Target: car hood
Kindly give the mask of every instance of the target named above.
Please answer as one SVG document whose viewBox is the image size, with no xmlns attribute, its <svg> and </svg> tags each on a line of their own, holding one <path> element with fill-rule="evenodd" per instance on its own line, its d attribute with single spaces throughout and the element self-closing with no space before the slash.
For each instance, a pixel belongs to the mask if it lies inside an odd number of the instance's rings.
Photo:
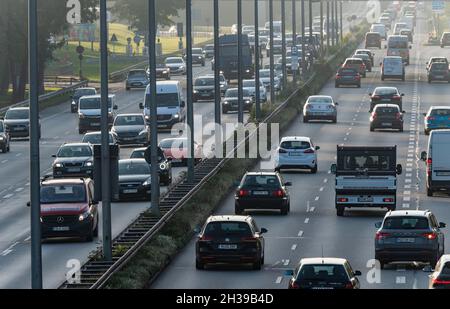
<svg viewBox="0 0 450 309">
<path fill-rule="evenodd" d="M 184 64 L 180 63 L 174 63 L 172 64 L 167 64 L 167 67 L 170 68 L 178 68 L 182 66 L 184 66 Z"/>
<path fill-rule="evenodd" d="M 41 215 L 76 215 L 81 214 L 85 212 L 89 209 L 89 205 L 86 203 L 59 203 L 57 204 L 41 204 Z"/>
<path fill-rule="evenodd" d="M 77 163 L 81 162 L 92 161 L 93 157 L 74 157 L 62 158 L 60 157 L 55 159 L 54 163 Z"/>
<path fill-rule="evenodd" d="M 142 182 L 142 183 L 149 179 L 150 175 L 147 175 L 143 174 L 141 175 L 119 175 L 119 183 L 136 182 Z"/>
<path fill-rule="evenodd" d="M 140 132 L 144 130 L 145 128 L 145 126 L 143 125 L 132 125 L 128 126 L 114 126 L 113 129 L 116 133 L 133 132 Z"/>
</svg>

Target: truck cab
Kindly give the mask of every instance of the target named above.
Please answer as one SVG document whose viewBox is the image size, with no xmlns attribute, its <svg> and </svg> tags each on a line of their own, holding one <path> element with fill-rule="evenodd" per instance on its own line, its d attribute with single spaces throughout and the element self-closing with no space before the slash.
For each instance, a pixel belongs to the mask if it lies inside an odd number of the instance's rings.
<svg viewBox="0 0 450 309">
<path fill-rule="evenodd" d="M 335 176 L 335 192 L 336 190 L 335 203 L 337 216 L 343 216 L 346 208 L 368 207 L 371 208 L 386 208 L 389 210 L 396 210 L 397 175 L 402 174 L 402 166 L 396 163 L 396 154 L 397 150 L 396 146 L 337 146 L 337 163 L 331 166 L 331 171 Z"/>
</svg>

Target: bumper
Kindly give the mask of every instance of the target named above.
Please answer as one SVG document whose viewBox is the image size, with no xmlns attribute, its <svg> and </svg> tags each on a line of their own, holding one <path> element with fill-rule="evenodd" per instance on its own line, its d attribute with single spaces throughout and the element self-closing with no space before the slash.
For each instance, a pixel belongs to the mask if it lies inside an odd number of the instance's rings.
<svg viewBox="0 0 450 309">
<path fill-rule="evenodd" d="M 367 196 L 353 195 L 337 194 L 335 200 L 336 206 L 352 208 L 350 207 L 371 207 L 378 208 L 391 207 L 396 205 L 396 195 L 378 195 L 372 196 L 368 196 L 372 198 L 371 200 L 367 199 Z M 388 199 L 392 200 L 391 202 L 385 201 L 383 199 Z"/>
<path fill-rule="evenodd" d="M 228 111 L 238 111 L 239 108 L 238 105 L 230 104 L 222 104 L 222 109 Z M 244 104 L 244 110 L 250 111 L 252 107 L 253 104 Z"/>
<path fill-rule="evenodd" d="M 430 74 L 428 77 L 429 80 L 432 81 L 436 80 L 443 81 L 447 81 L 449 80 L 449 76 L 446 74 L 442 75 L 438 75 Z"/>
<path fill-rule="evenodd" d="M 138 144 L 147 145 L 149 141 L 149 137 L 146 135 L 142 135 L 144 136 L 130 137 L 125 137 L 115 136 L 116 138 L 117 144 L 122 145 L 134 145 Z"/>
<path fill-rule="evenodd" d="M 403 73 L 402 75 L 388 75 L 384 74 L 382 75 L 384 79 L 403 79 L 404 77 Z"/>
<path fill-rule="evenodd" d="M 373 128 L 384 129 L 382 128 L 390 129 L 388 128 L 395 129 L 399 129 L 403 128 L 403 122 L 399 121 L 385 120 L 387 121 L 377 121 L 371 122 L 371 127 Z"/>
<path fill-rule="evenodd" d="M 17 131 L 11 130 L 9 134 L 11 138 L 16 138 L 29 137 L 29 129 L 25 129 L 27 130 L 23 130 Z"/>
<path fill-rule="evenodd" d="M 321 120 L 334 120 L 337 116 L 337 114 L 336 113 L 330 114 L 320 113 L 304 113 L 304 117 L 305 117 L 310 120 L 316 120 L 314 119 Z"/>
<path fill-rule="evenodd" d="M 41 223 L 41 230 L 42 238 L 65 237 L 83 237 L 88 235 L 93 229 L 93 220 L 86 220 L 75 223 L 71 223 L 66 225 L 62 224 Z"/>
<path fill-rule="evenodd" d="M 128 83 L 127 81 L 126 86 L 126 88 L 135 88 L 144 89 L 146 88 L 148 84 L 147 83 L 137 82 L 132 82 Z"/>
<path fill-rule="evenodd" d="M 442 181 L 432 180 L 428 180 L 427 183 L 428 188 L 436 190 L 450 190 L 450 180 L 448 181 Z"/>
<path fill-rule="evenodd" d="M 338 80 L 335 80 L 335 84 L 338 85 L 357 85 L 355 86 L 361 85 L 361 84 L 360 80 L 349 80 L 342 79 Z"/>
<path fill-rule="evenodd" d="M 411 262 L 416 261 L 427 262 L 434 259 L 436 254 L 436 250 L 428 249 L 389 249 L 376 249 L 375 252 L 376 257 L 385 261 L 396 262 L 394 261 L 405 262 Z"/>
<path fill-rule="evenodd" d="M 242 199 L 236 199 L 235 202 L 235 206 L 236 206 L 241 209 L 261 209 L 266 210 L 281 209 L 279 210 L 286 208 L 288 205 L 288 199 L 286 198 L 279 199 L 271 198 L 258 198 L 244 199 L 240 198 Z"/>
<path fill-rule="evenodd" d="M 89 167 L 91 168 L 82 167 L 79 171 L 71 171 L 67 168 L 54 168 L 53 171 L 53 176 L 56 178 L 72 177 L 76 178 L 81 177 L 88 177 L 92 178 L 93 176 L 93 168 Z"/>
<path fill-rule="evenodd" d="M 80 130 L 85 130 L 100 131 L 101 127 L 101 122 L 100 118 L 81 118 L 83 119 L 79 119 L 79 123 L 78 125 Z M 111 128 L 113 122 L 113 118 L 111 116 L 108 120 L 108 124 Z"/>
<path fill-rule="evenodd" d="M 130 188 L 120 188 L 119 191 L 119 199 L 120 201 L 129 200 L 142 199 L 146 200 L 151 198 L 151 190 L 150 186 L 142 187 L 141 185 L 141 187 L 129 189 Z M 129 190 L 133 190 L 133 192 L 131 191 L 126 191 Z"/>
<path fill-rule="evenodd" d="M 216 97 L 215 96 L 214 92 L 209 92 L 205 93 L 194 93 L 193 95 L 193 99 L 194 101 L 203 100 L 212 100 Z"/>
<path fill-rule="evenodd" d="M 158 128 L 167 129 L 171 129 L 173 125 L 177 124 L 178 123 L 182 122 L 181 118 L 171 118 L 173 119 L 165 120 L 157 120 L 157 122 Z M 150 124 L 150 120 L 148 119 L 146 119 L 147 124 L 151 125 Z"/>
<path fill-rule="evenodd" d="M 303 168 L 307 169 L 315 167 L 317 163 L 315 156 L 306 156 L 302 157 L 288 156 L 279 156 L 277 160 L 276 161 L 276 167 L 278 168 L 291 169 L 296 169 Z"/>
</svg>

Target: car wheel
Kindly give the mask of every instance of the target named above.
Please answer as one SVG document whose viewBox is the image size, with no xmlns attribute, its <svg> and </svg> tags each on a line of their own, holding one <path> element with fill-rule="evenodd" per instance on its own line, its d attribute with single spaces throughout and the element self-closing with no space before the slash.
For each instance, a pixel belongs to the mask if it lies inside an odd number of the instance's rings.
<svg viewBox="0 0 450 309">
<path fill-rule="evenodd" d="M 309 119 L 308 118 L 304 116 L 303 118 L 303 122 L 306 123 L 308 123 Z"/>
<path fill-rule="evenodd" d="M 430 133 L 430 131 L 426 129 L 424 129 L 424 133 L 425 135 L 429 135 Z"/>
<path fill-rule="evenodd" d="M 204 263 L 200 262 L 201 261 L 196 260 L 196 269 L 201 270 L 203 270 L 205 266 Z"/>
<path fill-rule="evenodd" d="M 2 153 L 6 153 L 7 152 L 7 148 L 6 144 L 2 146 Z"/>
<path fill-rule="evenodd" d="M 261 265 L 264 265 L 265 263 L 264 254 L 261 258 Z"/>
<path fill-rule="evenodd" d="M 432 258 L 433 259 L 429 261 L 431 267 L 434 269 L 436 265 L 439 260 L 440 256 L 440 250 L 438 249 L 436 253 L 435 252 L 435 256 Z"/>
<path fill-rule="evenodd" d="M 97 216 L 97 225 L 93 233 L 94 238 L 95 237 L 98 237 L 99 228 L 99 224 L 98 215 Z"/>
<path fill-rule="evenodd" d="M 287 205 L 283 207 L 280 209 L 281 216 L 282 215 L 284 216 L 287 215 L 289 211 L 288 207 L 290 206 Z"/>
<path fill-rule="evenodd" d="M 261 260 L 259 260 L 253 264 L 253 269 L 256 270 L 261 270 L 261 265 L 262 267 L 261 262 Z"/>
<path fill-rule="evenodd" d="M 202 67 L 204 67 L 205 66 L 205 62 L 202 62 Z"/>
<path fill-rule="evenodd" d="M 404 132 L 404 130 L 403 125 L 399 130 L 399 132 Z"/>
<path fill-rule="evenodd" d="M 227 109 L 223 109 L 222 112 L 223 114 L 227 114 L 228 112 L 228 110 Z"/>
<path fill-rule="evenodd" d="M 336 117 L 332 119 L 332 123 L 337 123 L 337 117 Z"/>
<path fill-rule="evenodd" d="M 405 75 L 402 76 L 402 81 L 405 81 Z"/>
<path fill-rule="evenodd" d="M 170 80 L 171 78 L 172 77 L 168 76 L 167 75 L 166 80 Z"/>
<path fill-rule="evenodd" d="M 91 229 L 85 237 L 85 242 L 92 242 L 94 237 L 94 231 Z"/>
<path fill-rule="evenodd" d="M 339 86 L 336 82 L 335 84 L 335 88 L 339 88 Z"/>
<path fill-rule="evenodd" d="M 427 195 L 428 197 L 432 197 L 433 195 L 433 190 L 431 188 L 427 187 Z"/>
<path fill-rule="evenodd" d="M 431 79 L 429 77 L 428 79 L 428 83 L 431 83 Z"/>
<path fill-rule="evenodd" d="M 372 126 L 370 126 L 370 132 L 374 132 L 375 128 Z"/>
<path fill-rule="evenodd" d="M 312 168 L 311 169 L 311 174 L 316 174 L 318 170 L 318 168 L 317 164 Z"/>
<path fill-rule="evenodd" d="M 384 75 L 381 75 L 381 79 L 383 82 L 385 78 Z"/>
<path fill-rule="evenodd" d="M 85 133 L 85 130 L 81 129 L 79 129 L 79 134 L 81 135 Z"/>
<path fill-rule="evenodd" d="M 361 84 L 359 83 L 357 86 L 357 88 L 361 88 Z"/>
<path fill-rule="evenodd" d="M 344 216 L 345 208 L 345 207 L 340 206 L 336 206 L 336 213 L 338 217 L 340 217 Z"/>
<path fill-rule="evenodd" d="M 366 72 L 363 73 L 363 78 L 366 78 Z"/>
<path fill-rule="evenodd" d="M 235 206 L 235 214 L 238 215 L 242 215 L 243 214 L 243 210 L 238 206 Z"/>
<path fill-rule="evenodd" d="M 126 87 L 126 91 L 130 91 L 130 88 L 128 87 Z"/>
</svg>

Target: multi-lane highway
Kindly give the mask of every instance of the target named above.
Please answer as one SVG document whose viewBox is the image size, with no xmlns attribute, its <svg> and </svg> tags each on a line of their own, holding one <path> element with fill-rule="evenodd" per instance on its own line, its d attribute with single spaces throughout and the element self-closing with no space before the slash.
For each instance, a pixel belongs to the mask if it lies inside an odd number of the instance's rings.
<svg viewBox="0 0 450 309">
<path fill-rule="evenodd" d="M 29 196 L 29 140 L 13 140 L 11 147 L 11 152 L 0 156 L 0 171 L 2 178 L 0 185 L 0 288 L 30 288 L 30 233 L 29 210 L 26 206 Z M 81 140 L 82 136 L 78 135 L 76 114 L 70 114 L 70 104 L 66 103 L 45 109 L 39 117 L 42 125 L 41 156 L 41 175 L 51 173 L 52 156 L 60 145 L 66 142 L 76 142 Z M 101 225 L 99 237 L 91 243 L 75 242 L 52 242 L 43 244 L 43 275 L 45 288 L 55 288 L 65 280 L 68 260 L 76 259 L 83 263 L 88 257 L 89 253 L 101 244 Z M 113 237 L 117 235 L 144 210 L 150 207 L 150 203 L 142 202 L 134 203 L 112 203 L 112 219 Z M 140 90 L 125 92 L 124 85 L 111 85 L 111 92 L 116 95 L 120 113 L 139 112 L 139 103 L 143 101 L 144 92 Z M 214 121 L 214 102 L 199 102 L 194 105 L 194 115 L 202 115 L 204 124 Z M 199 278 L 192 267 L 192 254 L 190 252 L 185 264 L 193 271 L 186 273 L 193 279 L 196 286 L 201 287 L 194 278 Z M 204 67 L 194 67 L 194 76 L 199 76 L 211 72 L 209 60 Z M 312 136 L 316 136 L 319 128 L 324 131 L 328 125 L 312 124 L 309 129 Z M 237 114 L 228 114 L 222 116 L 224 123 L 237 123 Z M 279 224 L 287 227 L 292 225 L 297 220 L 295 216 L 300 213 L 300 205 L 296 205 L 296 209 L 288 219 L 293 221 L 291 225 Z M 342 120 L 346 119 L 345 110 L 350 108 L 349 103 L 345 103 L 340 113 L 341 121 L 338 127 L 342 125 Z M 121 150 L 121 158 L 127 158 L 133 148 L 125 148 Z M 324 171 L 326 164 L 326 150 L 321 153 L 321 167 Z M 270 254 L 283 251 L 268 247 L 270 260 L 279 258 Z M 276 234 L 276 229 L 272 226 L 270 235 L 288 235 L 288 231 Z M 174 178 L 182 172 L 184 168 L 174 168 Z M 219 209 L 226 213 L 231 204 L 229 202 Z M 159 133 L 159 139 L 169 137 L 170 133 Z M 296 196 L 294 200 L 301 201 L 306 200 L 306 196 Z M 184 76 L 173 76 L 173 79 L 184 80 Z M 364 3 L 357 3 L 358 7 L 363 11 Z M 196 125 L 195 132 L 201 132 L 202 128 Z M 299 178 L 295 185 L 301 187 L 302 183 Z M 312 185 L 313 177 L 308 179 L 308 186 Z M 348 30 L 348 22 L 344 23 L 344 30 Z M 303 188 L 297 192 L 311 192 Z M 280 222 L 278 216 L 274 222 Z M 168 275 L 164 274 L 160 282 Z M 330 146 L 333 141 L 330 135 Z M 306 130 L 303 125 L 300 130 Z M 323 144 L 327 148 L 324 140 Z"/>
<path fill-rule="evenodd" d="M 319 93 L 332 96 L 338 103 L 338 123 L 302 123 L 300 116 L 282 136 L 302 135 L 311 137 L 315 144 L 320 146 L 319 155 L 319 170 L 317 174 L 301 173 L 283 173 L 285 180 L 294 183 L 291 192 L 291 213 L 287 216 L 270 213 L 251 213 L 259 226 L 267 228 L 269 232 L 264 234 L 266 241 L 265 266 L 260 272 L 238 267 L 213 268 L 200 271 L 195 269 L 195 239 L 180 253 L 154 283 L 151 288 L 287 288 L 289 278 L 284 275 L 285 269 L 293 269 L 300 258 L 326 256 L 347 258 L 354 269 L 362 270 L 361 288 L 428 288 L 428 273 L 422 272 L 422 265 L 392 264 L 381 270 L 379 278 L 373 268 L 374 250 L 375 222 L 383 220 L 386 210 L 360 209 L 346 210 L 346 217 L 336 217 L 335 206 L 334 177 L 329 171 L 330 165 L 335 162 L 336 144 L 351 145 L 398 145 L 398 163 L 403 165 L 404 171 L 398 182 L 397 210 L 430 209 L 440 221 L 450 223 L 449 196 L 444 194 L 428 198 L 424 187 L 425 165 L 420 160 L 420 152 L 427 149 L 428 137 L 423 134 L 423 113 L 432 105 L 445 105 L 448 89 L 447 83 L 427 84 L 425 65 L 430 56 L 445 56 L 448 52 L 436 46 L 423 46 L 427 39 L 425 19 L 419 18 L 417 24 L 416 34 L 411 54 L 411 64 L 406 67 L 406 81 L 381 81 L 379 64 L 386 51 L 376 49 L 375 68 L 363 81 L 361 88 L 334 88 L 334 81 L 330 80 Z M 405 129 L 403 133 L 386 131 L 369 132 L 369 92 L 381 85 L 397 86 L 404 95 Z M 217 210 L 216 214 L 234 214 L 234 195 L 230 194 Z M 445 243 L 447 249 L 450 245 L 448 229 L 443 229 L 447 237 Z"/>
</svg>

